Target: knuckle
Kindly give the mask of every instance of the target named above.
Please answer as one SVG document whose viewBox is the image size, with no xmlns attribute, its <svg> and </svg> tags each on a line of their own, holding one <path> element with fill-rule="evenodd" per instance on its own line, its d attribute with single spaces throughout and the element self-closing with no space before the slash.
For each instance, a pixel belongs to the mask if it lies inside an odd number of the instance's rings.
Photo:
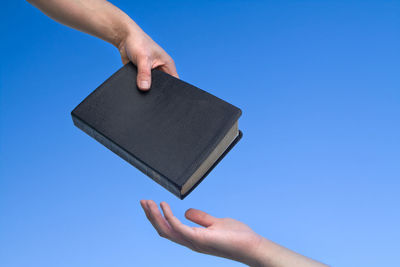
<svg viewBox="0 0 400 267">
<path fill-rule="evenodd" d="M 138 70 L 138 75 L 141 76 L 150 76 L 150 69 L 146 68 L 142 68 Z"/>
<path fill-rule="evenodd" d="M 192 250 L 196 252 L 202 252 L 202 250 L 200 246 L 195 244 L 192 244 L 190 248 Z"/>
<path fill-rule="evenodd" d="M 146 49 L 138 49 L 135 53 L 135 54 L 138 59 L 141 58 L 149 57 L 151 53 Z"/>
<path fill-rule="evenodd" d="M 159 233 L 159 236 L 163 238 L 167 238 L 167 235 L 164 233 Z"/>
<path fill-rule="evenodd" d="M 175 66 L 175 64 L 174 60 L 170 57 L 169 57 L 166 62 L 168 64 L 171 66 Z"/>
<path fill-rule="evenodd" d="M 145 63 L 150 61 L 151 59 L 150 55 L 145 54 L 143 53 L 144 54 L 139 54 L 137 55 L 137 59 L 139 63 Z"/>
<path fill-rule="evenodd" d="M 181 231 L 180 230 L 178 225 L 174 223 L 170 223 L 171 227 L 171 228 L 177 232 Z"/>
</svg>

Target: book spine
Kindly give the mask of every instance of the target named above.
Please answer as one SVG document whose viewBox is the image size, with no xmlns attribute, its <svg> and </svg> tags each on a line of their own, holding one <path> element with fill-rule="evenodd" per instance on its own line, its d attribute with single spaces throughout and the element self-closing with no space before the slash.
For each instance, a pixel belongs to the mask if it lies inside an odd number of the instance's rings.
<svg viewBox="0 0 400 267">
<path fill-rule="evenodd" d="M 80 119 L 72 113 L 72 117 L 74 125 L 93 138 L 116 154 L 123 159 L 138 169 L 159 184 L 178 197 L 178 198 L 183 199 L 179 188 L 162 175 L 126 151 L 96 130 Z"/>
</svg>

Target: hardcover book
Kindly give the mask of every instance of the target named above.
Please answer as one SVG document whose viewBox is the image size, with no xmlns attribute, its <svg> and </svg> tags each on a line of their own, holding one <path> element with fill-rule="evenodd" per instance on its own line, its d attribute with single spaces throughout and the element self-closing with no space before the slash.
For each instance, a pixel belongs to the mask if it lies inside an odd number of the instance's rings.
<svg viewBox="0 0 400 267">
<path fill-rule="evenodd" d="M 198 88 L 161 71 L 156 69 L 152 70 L 152 80 L 151 89 L 145 92 L 138 90 L 136 83 L 137 69 L 132 63 L 128 63 L 110 77 L 79 104 L 71 113 L 74 124 L 79 128 L 181 199 L 185 197 L 202 181 L 240 139 L 242 135 L 238 128 L 238 120 L 241 115 L 240 109 Z"/>
</svg>

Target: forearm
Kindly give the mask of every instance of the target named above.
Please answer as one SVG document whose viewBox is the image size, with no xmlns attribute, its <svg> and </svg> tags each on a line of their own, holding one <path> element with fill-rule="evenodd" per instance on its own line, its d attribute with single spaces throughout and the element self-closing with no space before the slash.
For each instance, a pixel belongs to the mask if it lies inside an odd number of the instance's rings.
<svg viewBox="0 0 400 267">
<path fill-rule="evenodd" d="M 57 21 L 68 26 L 87 33 L 100 38 L 110 43 L 119 48 L 120 45 L 128 34 L 134 34 L 142 31 L 131 18 L 118 8 L 107 1 L 103 0 L 27 0 L 32 4 L 38 8 L 47 15 Z"/>
<path fill-rule="evenodd" d="M 243 262 L 250 266 L 255 267 L 287 267 L 291 266 L 306 267 L 326 267 L 327 265 L 306 257 L 288 249 L 277 244 L 263 237 L 261 241 L 254 250 L 248 262 Z"/>
<path fill-rule="evenodd" d="M 250 265 L 252 266 L 269 267 L 284 267 L 288 266 L 309 267 L 326 267 L 327 265 L 321 263 L 306 257 L 288 249 L 277 244 L 264 238 L 255 251 L 253 261 Z"/>
</svg>

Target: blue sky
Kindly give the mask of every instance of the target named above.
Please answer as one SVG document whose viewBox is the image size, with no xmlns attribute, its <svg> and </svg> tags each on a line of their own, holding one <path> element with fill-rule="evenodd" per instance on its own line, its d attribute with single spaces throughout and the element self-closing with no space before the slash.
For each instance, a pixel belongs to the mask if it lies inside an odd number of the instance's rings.
<svg viewBox="0 0 400 267">
<path fill-rule="evenodd" d="M 186 222 L 183 216 L 185 210 L 191 207 L 202 209 L 215 216 L 236 218 L 248 224 L 260 234 L 293 250 L 335 266 L 392 266 L 398 262 L 400 231 L 400 123 L 400 1 L 112 1 L 129 15 L 174 58 L 181 78 L 226 100 L 241 108 L 243 112 L 239 125 L 244 134 L 243 139 L 191 195 L 181 201 L 72 125 L 70 111 L 86 96 L 121 66 L 118 51 L 107 43 L 54 22 L 24 1 L 7 1 L 1 10 L 0 119 L 0 266 L 14 267 L 27 266 L 241 266 L 231 261 L 196 253 L 159 237 L 145 218 L 139 204 L 140 198 L 169 202 L 177 217 Z"/>
</svg>

